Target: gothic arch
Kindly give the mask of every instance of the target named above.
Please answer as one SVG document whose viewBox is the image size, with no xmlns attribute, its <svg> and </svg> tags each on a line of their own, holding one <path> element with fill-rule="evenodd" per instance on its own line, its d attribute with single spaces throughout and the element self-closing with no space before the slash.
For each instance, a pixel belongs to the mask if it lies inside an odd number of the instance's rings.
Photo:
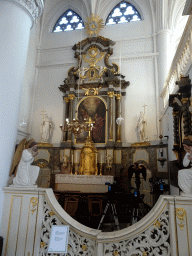
<svg viewBox="0 0 192 256">
<path fill-rule="evenodd" d="M 119 4 L 122 1 L 116 0 L 114 0 L 109 3 L 108 2 L 104 2 L 101 6 L 101 10 L 98 14 L 103 18 L 104 22 L 105 22 L 108 16 L 115 6 Z M 128 2 L 136 8 L 140 14 L 142 20 L 144 20 L 144 15 L 145 17 L 143 10 L 142 3 L 139 3 L 139 4 L 134 0 L 129 0 L 126 2 Z"/>
<path fill-rule="evenodd" d="M 69 9 L 73 10 L 75 12 L 82 18 L 83 22 L 85 21 L 88 15 L 88 12 L 86 7 L 81 1 L 77 0 L 75 3 L 69 0 L 68 0 L 65 2 L 61 1 L 52 8 L 50 12 L 46 15 L 44 24 L 42 29 L 43 33 L 52 33 L 52 31 L 56 23 L 59 18 L 64 13 Z"/>
</svg>

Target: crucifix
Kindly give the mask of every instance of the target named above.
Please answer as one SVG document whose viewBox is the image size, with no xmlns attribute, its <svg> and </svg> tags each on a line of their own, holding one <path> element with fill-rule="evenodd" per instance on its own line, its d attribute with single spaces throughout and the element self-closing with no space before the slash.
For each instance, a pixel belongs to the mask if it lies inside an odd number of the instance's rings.
<svg viewBox="0 0 192 256">
<path fill-rule="evenodd" d="M 87 127 L 87 129 L 86 129 L 89 133 L 89 138 L 91 136 L 91 132 L 93 125 L 95 122 L 93 121 L 92 120 L 90 116 L 87 122 L 86 120 L 85 123 L 88 124 Z"/>
<path fill-rule="evenodd" d="M 145 102 L 143 107 L 142 105 L 143 108 L 144 106 L 144 116 L 145 114 L 145 107 L 149 105 L 145 105 Z"/>
</svg>

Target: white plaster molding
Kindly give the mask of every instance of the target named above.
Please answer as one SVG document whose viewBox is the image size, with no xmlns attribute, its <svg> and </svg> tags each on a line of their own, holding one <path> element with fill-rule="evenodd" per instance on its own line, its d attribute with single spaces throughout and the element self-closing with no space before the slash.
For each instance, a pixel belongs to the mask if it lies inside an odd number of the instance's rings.
<svg viewBox="0 0 192 256">
<path fill-rule="evenodd" d="M 185 76 L 187 74 L 190 67 L 192 63 L 191 54 L 191 50 L 192 44 L 191 40 L 192 26 L 192 17 L 190 16 L 187 23 L 184 31 L 179 44 L 171 65 L 168 75 L 161 93 L 161 97 L 163 101 L 164 108 L 163 112 L 165 112 L 168 106 L 168 103 L 169 93 L 174 93 L 172 92 L 175 91 L 176 84 L 170 91 L 170 85 L 172 82 L 173 77 L 175 77 L 175 79 L 178 79 L 181 75 Z"/>
<path fill-rule="evenodd" d="M 43 0 L 3 0 L 5 1 L 9 1 L 19 6 L 25 11 L 27 12 L 30 17 L 32 21 L 32 28 L 38 18 L 40 18 L 41 15 L 43 11 L 44 5 Z"/>
<path fill-rule="evenodd" d="M 37 65 L 36 68 L 41 69 L 54 68 L 69 67 L 76 65 L 78 64 L 74 62 L 72 63 L 59 63 L 45 64 Z"/>
<path fill-rule="evenodd" d="M 43 53 L 46 52 L 44 53 L 55 51 L 72 50 L 73 45 L 65 45 L 67 46 L 58 47 L 44 48 L 38 47 L 37 50 L 39 53 Z M 134 37 L 126 39 L 120 40 L 116 40 L 116 43 L 121 43 L 119 42 L 123 43 L 137 41 L 141 42 L 139 41 L 149 39 L 153 40 L 152 39 L 152 37 L 157 35 L 155 34 L 151 35 L 148 35 L 140 37 Z M 64 32 L 59 32 L 62 33 L 66 33 Z"/>
<path fill-rule="evenodd" d="M 152 59 L 159 55 L 158 53 L 143 53 L 145 54 L 128 55 L 124 57 L 121 58 L 121 61 L 128 61 L 135 60 L 148 59 Z M 40 69 L 55 68 L 66 67 L 70 67 L 78 64 L 75 62 L 70 62 L 72 63 L 66 62 L 62 62 L 64 63 L 46 63 L 38 65 L 36 65 L 36 68 Z M 119 62 L 120 60 L 120 58 L 116 58 L 110 58 L 110 60 L 114 62 L 114 61 Z"/>
<path fill-rule="evenodd" d="M 158 31 L 157 36 L 165 34 L 170 34 L 171 36 L 171 30 L 169 29 L 162 29 Z"/>
</svg>

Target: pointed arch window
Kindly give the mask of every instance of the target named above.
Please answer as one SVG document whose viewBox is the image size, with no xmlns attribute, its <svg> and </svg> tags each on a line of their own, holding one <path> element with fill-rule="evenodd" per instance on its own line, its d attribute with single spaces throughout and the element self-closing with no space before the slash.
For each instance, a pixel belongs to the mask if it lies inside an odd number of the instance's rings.
<svg viewBox="0 0 192 256">
<path fill-rule="evenodd" d="M 53 32 L 57 32 L 68 31 L 73 30 L 82 29 L 84 28 L 84 24 L 81 17 L 74 11 L 70 9 L 68 9 L 65 13 L 60 16 L 60 17 L 57 21 L 53 29 Z"/>
<path fill-rule="evenodd" d="M 107 19 L 106 20 L 106 25 L 110 25 L 114 24 L 130 22 L 134 21 L 138 21 L 141 20 L 141 16 L 140 14 L 135 7 L 131 4 L 125 1 L 121 1 L 118 5 L 116 5 L 110 13 Z"/>
</svg>

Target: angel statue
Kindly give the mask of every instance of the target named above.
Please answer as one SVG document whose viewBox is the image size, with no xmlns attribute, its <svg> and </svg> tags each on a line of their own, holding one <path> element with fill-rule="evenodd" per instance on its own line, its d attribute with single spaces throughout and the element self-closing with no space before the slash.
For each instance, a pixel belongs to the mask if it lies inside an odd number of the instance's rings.
<svg viewBox="0 0 192 256">
<path fill-rule="evenodd" d="M 14 174 L 13 183 L 13 185 L 18 186 L 34 186 L 36 181 L 38 177 L 40 168 L 37 166 L 33 166 L 31 165 L 34 160 L 35 157 L 38 153 L 38 148 L 37 144 L 33 139 L 28 141 L 28 143 L 26 139 L 23 139 L 19 144 L 15 153 L 12 165 L 10 172 L 10 177 L 13 173 Z"/>
<path fill-rule="evenodd" d="M 41 125 L 41 143 L 48 143 L 48 141 L 53 129 L 53 122 L 51 121 L 50 120 L 47 115 L 43 118 Z"/>
</svg>

